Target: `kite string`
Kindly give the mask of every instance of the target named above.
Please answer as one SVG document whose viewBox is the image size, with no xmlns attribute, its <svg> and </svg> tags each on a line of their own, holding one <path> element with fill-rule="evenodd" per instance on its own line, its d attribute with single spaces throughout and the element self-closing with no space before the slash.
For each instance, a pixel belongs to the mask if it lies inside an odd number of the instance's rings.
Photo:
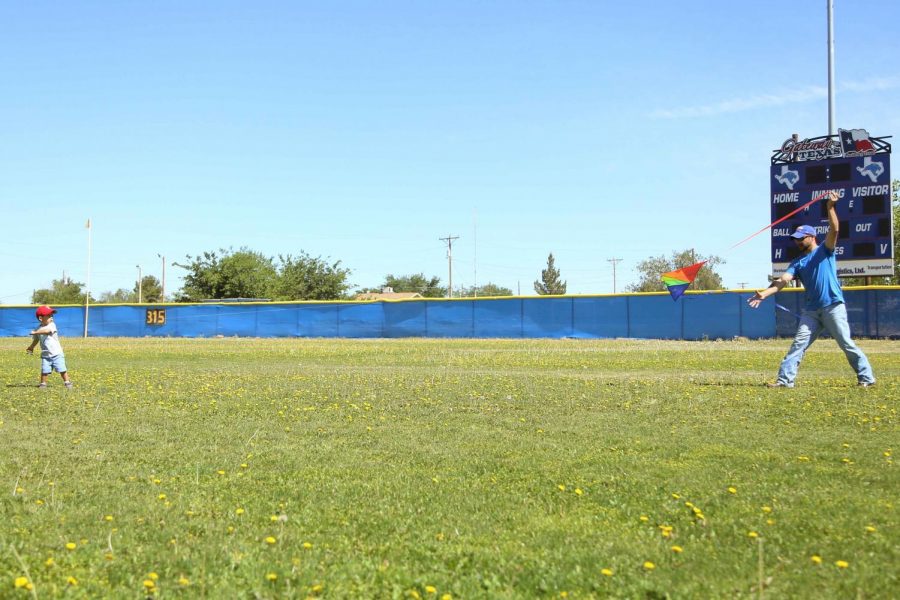
<svg viewBox="0 0 900 600">
<path fill-rule="evenodd" d="M 814 197 L 808 202 L 759 230 L 729 248 L 731 250 L 744 243 L 761 233 L 775 226 L 804 209 L 828 196 L 830 190 L 821 193 L 820 195 Z"/>
</svg>

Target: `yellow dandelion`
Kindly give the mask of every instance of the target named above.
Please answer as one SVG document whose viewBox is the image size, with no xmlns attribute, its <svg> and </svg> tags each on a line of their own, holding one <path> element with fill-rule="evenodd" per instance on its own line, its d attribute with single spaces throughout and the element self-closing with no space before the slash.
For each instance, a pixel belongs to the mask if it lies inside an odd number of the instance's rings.
<svg viewBox="0 0 900 600">
<path fill-rule="evenodd" d="M 671 550 L 675 553 L 681 553 L 683 552 L 683 548 L 677 545 L 673 545 L 671 548 Z"/>
<path fill-rule="evenodd" d="M 277 522 L 279 519 L 280 518 L 276 515 L 271 515 L 270 517 L 270 521 L 273 522 Z"/>
<path fill-rule="evenodd" d="M 426 585 L 425 588 L 425 592 L 429 594 L 434 594 L 438 591 L 437 590 L 434 586 L 430 585 Z"/>
<path fill-rule="evenodd" d="M 322 592 L 324 588 L 325 587 L 321 584 L 317 584 L 313 586 L 312 585 L 311 591 L 316 594 L 318 594 Z"/>
<path fill-rule="evenodd" d="M 641 515 L 638 519 L 642 522 L 647 522 L 649 521 L 649 517 L 645 515 Z"/>
<path fill-rule="evenodd" d="M 676 493 L 672 493 L 671 495 L 673 499 L 677 499 L 676 500 L 681 498 L 680 494 Z"/>
<path fill-rule="evenodd" d="M 113 554 L 108 552 L 109 553 L 105 553 L 104 556 L 105 560 L 110 561 L 112 561 L 114 558 Z"/>
<path fill-rule="evenodd" d="M 575 490 L 575 494 L 579 496 L 583 495 L 584 491 L 579 488 L 576 488 Z"/>
<path fill-rule="evenodd" d="M 751 538 L 758 538 L 759 534 L 757 532 L 753 531 L 749 531 L 747 535 Z"/>
<path fill-rule="evenodd" d="M 865 527 L 866 532 L 873 533 L 877 530 L 876 529 L 874 526 L 870 525 L 869 525 Z"/>
<path fill-rule="evenodd" d="M 276 538 L 272 536 L 269 536 L 265 538 L 265 542 L 270 545 L 272 545 L 276 543 Z"/>
<path fill-rule="evenodd" d="M 249 465 L 246 463 L 242 463 L 241 462 L 240 467 L 244 469 L 248 468 Z"/>
<path fill-rule="evenodd" d="M 732 494 L 736 494 L 737 493 L 737 489 L 736 488 L 732 486 L 727 488 L 727 491 Z"/>
<path fill-rule="evenodd" d="M 36 505 L 40 506 L 44 504 L 44 501 L 41 499 L 36 499 L 35 502 Z"/>
<path fill-rule="evenodd" d="M 421 597 L 417 590 L 409 590 L 408 592 L 408 596 L 413 599 L 415 600 L 419 600 Z"/>
<path fill-rule="evenodd" d="M 761 508 L 762 512 L 767 514 L 772 512 L 772 508 L 769 506 L 764 506 Z"/>
<path fill-rule="evenodd" d="M 822 563 L 822 558 L 818 555 L 813 555 L 809 558 L 814 564 L 818 565 Z"/>
<path fill-rule="evenodd" d="M 183 586 L 187 586 L 190 585 L 190 580 L 183 575 L 181 575 L 178 580 L 179 585 Z"/>
<path fill-rule="evenodd" d="M 144 579 L 143 584 L 144 588 L 149 591 L 154 590 L 156 586 L 155 582 L 149 579 Z"/>
<path fill-rule="evenodd" d="M 612 569 L 608 568 L 604 568 L 600 570 L 601 574 L 607 577 L 612 577 L 614 573 Z"/>
<path fill-rule="evenodd" d="M 45 562 L 44 561 L 45 566 L 50 567 L 54 565 L 55 563 L 55 561 L 53 557 L 48 557 Z"/>
<path fill-rule="evenodd" d="M 104 521 L 108 522 L 112 522 L 114 519 L 115 518 L 111 515 L 105 515 L 104 517 Z"/>
<path fill-rule="evenodd" d="M 810 460 L 809 457 L 805 456 L 798 456 L 797 459 L 801 462 L 807 462 Z"/>
<path fill-rule="evenodd" d="M 313 546 L 313 544 L 309 542 L 303 542 L 302 547 L 305 549 L 311 549 Z"/>
<path fill-rule="evenodd" d="M 25 588 L 29 583 L 29 582 L 28 578 L 23 576 L 24 577 L 18 577 L 14 580 L 14 584 L 15 588 Z"/>
<path fill-rule="evenodd" d="M 77 548 L 77 544 L 74 542 L 67 542 L 64 547 L 68 550 L 74 550 Z"/>
<path fill-rule="evenodd" d="M 839 568 L 843 569 L 848 568 L 849 564 L 847 561 L 841 560 L 836 560 L 835 565 Z"/>
<path fill-rule="evenodd" d="M 245 513 L 245 509 L 241 508 L 237 508 L 235 512 L 236 515 L 242 515 Z"/>
<path fill-rule="evenodd" d="M 441 596 L 441 600 L 452 600 L 452 596 L 450 593 L 446 593 Z"/>
<path fill-rule="evenodd" d="M 148 573 L 147 578 L 153 581 L 158 581 L 159 577 L 159 575 L 155 572 L 152 572 Z"/>
<path fill-rule="evenodd" d="M 220 475 L 225 475 L 226 473 L 225 471 L 220 469 L 221 470 L 217 470 L 217 474 Z"/>
<path fill-rule="evenodd" d="M 78 585 L 78 581 L 75 577 L 71 576 L 67 576 L 67 584 L 71 586 L 76 586 Z"/>
<path fill-rule="evenodd" d="M 165 493 L 162 493 L 158 495 L 158 499 L 161 500 L 165 500 L 167 497 Z"/>
<path fill-rule="evenodd" d="M 566 490 L 566 486 L 562 484 L 559 484 L 557 487 L 559 491 L 564 491 Z"/>
<path fill-rule="evenodd" d="M 277 574 L 271 572 L 266 574 L 266 579 L 271 582 L 275 582 L 277 579 Z"/>
<path fill-rule="evenodd" d="M 643 564 L 643 568 L 648 571 L 653 570 L 657 567 L 656 566 L 653 562 L 649 561 L 645 561 Z"/>
</svg>

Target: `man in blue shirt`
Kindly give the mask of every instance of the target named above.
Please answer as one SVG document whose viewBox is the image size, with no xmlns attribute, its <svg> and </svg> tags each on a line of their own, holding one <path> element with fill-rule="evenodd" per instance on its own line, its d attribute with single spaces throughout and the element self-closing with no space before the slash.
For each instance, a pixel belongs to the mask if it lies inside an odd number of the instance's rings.
<svg viewBox="0 0 900 600">
<path fill-rule="evenodd" d="M 823 244 L 818 246 L 816 239 L 816 229 L 807 225 L 800 225 L 791 236 L 803 254 L 791 262 L 784 274 L 763 291 L 758 291 L 747 302 L 755 309 L 766 298 L 777 293 L 795 278 L 799 278 L 805 290 L 805 306 L 792 344 L 780 367 L 776 381 L 767 385 L 771 387 L 793 387 L 800 363 L 806 351 L 822 332 L 827 331 L 836 341 L 856 373 L 859 387 L 868 387 L 875 384 L 875 378 L 867 357 L 852 340 L 843 295 L 838 281 L 834 251 L 838 237 L 839 223 L 835 209 L 838 196 L 833 190 L 827 198 L 827 213 L 829 228 Z"/>
</svg>

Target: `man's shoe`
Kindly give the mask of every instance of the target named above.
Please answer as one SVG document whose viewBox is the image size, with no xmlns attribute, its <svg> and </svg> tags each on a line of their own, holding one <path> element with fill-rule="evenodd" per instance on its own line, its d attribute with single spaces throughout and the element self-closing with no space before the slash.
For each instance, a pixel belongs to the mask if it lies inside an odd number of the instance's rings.
<svg viewBox="0 0 900 600">
<path fill-rule="evenodd" d="M 70 381 L 68 381 L 64 383 L 64 384 L 67 389 L 72 389 L 73 385 L 74 384 Z"/>
<path fill-rule="evenodd" d="M 41 383 L 37 385 L 38 388 L 43 389 L 47 388 L 47 384 L 45 383 Z"/>
<path fill-rule="evenodd" d="M 765 384 L 767 388 L 793 388 L 793 385 L 789 385 L 785 383 L 781 382 L 775 382 L 773 383 L 769 383 Z"/>
<path fill-rule="evenodd" d="M 858 382 L 858 387 L 863 388 L 867 388 L 875 386 L 875 382 Z"/>
</svg>

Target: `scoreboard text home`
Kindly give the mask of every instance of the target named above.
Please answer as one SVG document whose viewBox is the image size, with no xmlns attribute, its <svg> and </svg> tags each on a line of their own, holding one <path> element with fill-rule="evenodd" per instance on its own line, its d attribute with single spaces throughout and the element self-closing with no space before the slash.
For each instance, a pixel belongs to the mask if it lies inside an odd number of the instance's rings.
<svg viewBox="0 0 900 600">
<path fill-rule="evenodd" d="M 886 141 L 890 136 L 872 139 L 865 129 L 839 130 L 839 134 L 801 140 L 795 135 L 774 152 L 771 162 L 771 214 L 773 223 L 828 190 L 835 190 L 840 198 L 836 206 L 840 227 L 839 237 L 835 251 L 839 276 L 891 276 L 893 272 L 893 230 L 892 223 L 890 161 L 891 145 Z M 789 236 L 799 224 L 812 225 L 819 234 L 819 243 L 828 228 L 825 212 L 826 201 L 815 203 L 771 229 L 771 252 L 773 275 L 781 275 L 799 252 Z"/>
</svg>

